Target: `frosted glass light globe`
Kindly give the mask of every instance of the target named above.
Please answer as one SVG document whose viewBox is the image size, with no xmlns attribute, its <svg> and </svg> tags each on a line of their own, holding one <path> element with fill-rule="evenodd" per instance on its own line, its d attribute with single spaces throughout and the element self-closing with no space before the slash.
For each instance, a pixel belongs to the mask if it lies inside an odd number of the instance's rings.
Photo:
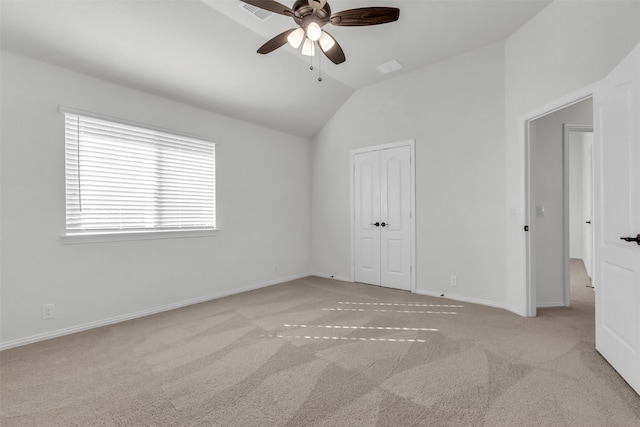
<svg viewBox="0 0 640 427">
<path fill-rule="evenodd" d="M 304 31 L 302 28 L 298 28 L 290 34 L 289 35 L 287 39 L 289 44 L 294 48 L 298 48 L 302 42 L 304 38 Z"/>
<path fill-rule="evenodd" d="M 307 27 L 306 34 L 309 39 L 313 41 L 317 41 L 320 37 L 322 32 L 320 26 L 315 22 L 311 22 Z"/>
</svg>

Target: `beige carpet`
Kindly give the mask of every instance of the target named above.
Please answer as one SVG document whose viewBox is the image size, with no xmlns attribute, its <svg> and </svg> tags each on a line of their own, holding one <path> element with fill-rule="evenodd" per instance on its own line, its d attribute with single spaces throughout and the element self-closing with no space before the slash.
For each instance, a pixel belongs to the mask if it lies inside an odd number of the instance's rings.
<svg viewBox="0 0 640 427">
<path fill-rule="evenodd" d="M 640 426 L 640 399 L 594 349 L 594 296 L 580 262 L 574 262 L 573 308 L 541 310 L 538 318 L 526 319 L 501 310 L 371 286 L 327 280 L 312 277 L 140 319 L 0 352 L 2 426 L 469 426 Z"/>
</svg>

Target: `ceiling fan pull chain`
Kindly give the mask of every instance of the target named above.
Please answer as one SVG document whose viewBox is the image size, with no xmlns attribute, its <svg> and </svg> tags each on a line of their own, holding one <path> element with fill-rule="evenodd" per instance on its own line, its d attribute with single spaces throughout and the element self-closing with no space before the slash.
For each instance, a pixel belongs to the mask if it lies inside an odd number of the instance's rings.
<svg viewBox="0 0 640 427">
<path fill-rule="evenodd" d="M 318 82 L 322 82 L 321 64 L 322 59 L 320 54 L 319 56 L 318 54 Z"/>
</svg>

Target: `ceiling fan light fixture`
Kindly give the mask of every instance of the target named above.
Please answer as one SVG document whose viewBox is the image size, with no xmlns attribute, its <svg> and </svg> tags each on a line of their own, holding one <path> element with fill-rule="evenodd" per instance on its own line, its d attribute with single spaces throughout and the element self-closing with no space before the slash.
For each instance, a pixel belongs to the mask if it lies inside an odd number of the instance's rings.
<svg viewBox="0 0 640 427">
<path fill-rule="evenodd" d="M 322 30 L 322 34 L 319 40 L 319 43 L 323 51 L 326 52 L 333 48 L 335 44 L 335 40 L 329 34 Z"/>
<path fill-rule="evenodd" d="M 313 41 L 317 41 L 321 38 L 322 31 L 319 24 L 313 21 L 308 24 L 306 31 L 306 34 L 309 39 Z"/>
<path fill-rule="evenodd" d="M 275 0 L 240 0 L 246 8 L 257 8 L 268 13 L 279 14 L 293 19 L 298 26 L 283 32 L 268 40 L 256 52 L 263 55 L 273 51 L 288 43 L 295 49 L 300 47 L 303 55 L 314 56 L 317 42 L 318 47 L 329 60 L 336 65 L 341 64 L 346 60 L 345 54 L 337 40 L 323 30 L 324 26 L 329 24 L 340 27 L 357 27 L 374 26 L 398 21 L 400 14 L 400 9 L 393 7 L 374 6 L 343 10 L 333 14 L 328 0 L 296 0 L 291 9 Z"/>
<path fill-rule="evenodd" d="M 302 51 L 302 55 L 309 56 L 314 56 L 315 52 L 315 42 L 308 38 L 306 38 L 303 45 Z"/>
<path fill-rule="evenodd" d="M 302 28 L 298 28 L 288 35 L 287 39 L 288 43 L 294 48 L 298 48 L 302 42 L 304 38 L 304 31 Z"/>
</svg>

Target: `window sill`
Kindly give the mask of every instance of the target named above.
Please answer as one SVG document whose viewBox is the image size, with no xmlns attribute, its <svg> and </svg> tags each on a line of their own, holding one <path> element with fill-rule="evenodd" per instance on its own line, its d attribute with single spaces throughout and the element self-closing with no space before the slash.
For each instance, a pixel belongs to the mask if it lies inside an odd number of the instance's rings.
<svg viewBox="0 0 640 427">
<path fill-rule="evenodd" d="M 113 233 L 77 234 L 72 234 L 61 236 L 61 242 L 64 244 L 74 244 L 95 243 L 119 241 L 146 240 L 162 239 L 181 238 L 209 237 L 216 236 L 220 230 L 211 229 L 209 230 L 190 230 L 135 232 Z"/>
</svg>

